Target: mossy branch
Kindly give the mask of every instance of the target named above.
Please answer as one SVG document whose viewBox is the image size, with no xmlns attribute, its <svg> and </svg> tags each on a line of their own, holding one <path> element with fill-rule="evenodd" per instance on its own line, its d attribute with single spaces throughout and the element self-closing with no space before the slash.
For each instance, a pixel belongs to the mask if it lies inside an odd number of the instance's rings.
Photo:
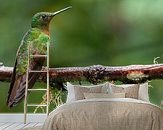
<svg viewBox="0 0 163 130">
<path fill-rule="evenodd" d="M 54 68 L 50 68 L 50 82 L 53 83 L 62 83 L 68 81 L 88 81 L 94 84 L 105 81 L 120 81 L 124 83 L 139 83 L 144 82 L 148 80 L 159 79 L 163 79 L 163 64 L 154 64 L 152 65 L 140 65 L 120 66 L 116 66 L 116 67 L 96 65 L 85 67 L 74 67 Z M 0 68 L 0 81 L 5 81 L 10 82 L 13 69 L 13 67 L 6 67 L 1 65 Z M 46 75 L 45 73 L 41 73 L 41 75 L 39 81 L 46 81 Z M 45 69 L 47 68 L 42 68 Z"/>
</svg>

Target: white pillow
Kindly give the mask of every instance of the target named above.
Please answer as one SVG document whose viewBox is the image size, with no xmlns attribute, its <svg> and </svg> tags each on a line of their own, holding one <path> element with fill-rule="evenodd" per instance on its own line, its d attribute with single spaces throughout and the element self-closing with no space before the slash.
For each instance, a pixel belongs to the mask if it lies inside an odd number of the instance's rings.
<svg viewBox="0 0 163 130">
<path fill-rule="evenodd" d="M 70 102 L 75 101 L 74 87 L 75 86 L 70 83 L 68 81 L 66 86 L 68 93 L 67 97 L 67 101 L 65 102 Z"/>
<path fill-rule="evenodd" d="M 144 83 L 139 85 L 139 94 L 138 99 L 141 100 L 148 102 L 150 102 L 149 99 L 148 86 L 148 82 Z"/>
<path fill-rule="evenodd" d="M 67 86 L 66 86 L 68 91 L 67 100 L 66 102 L 68 102 L 66 103 L 78 100 L 81 100 L 85 98 L 84 95 L 84 93 L 100 93 L 104 90 L 102 88 L 107 85 L 108 85 L 108 82 L 104 83 L 105 84 L 93 85 L 88 86 L 74 85 L 70 84 L 72 83 L 67 82 Z"/>
<path fill-rule="evenodd" d="M 125 93 L 107 93 L 109 94 L 101 93 L 84 93 L 84 95 L 86 99 L 99 98 L 125 98 Z"/>
</svg>

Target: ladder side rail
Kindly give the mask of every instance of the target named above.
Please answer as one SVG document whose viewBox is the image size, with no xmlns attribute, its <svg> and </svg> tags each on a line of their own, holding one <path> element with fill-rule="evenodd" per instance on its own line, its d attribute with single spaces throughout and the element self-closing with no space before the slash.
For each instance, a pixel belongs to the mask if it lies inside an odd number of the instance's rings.
<svg viewBox="0 0 163 130">
<path fill-rule="evenodd" d="M 24 106 L 24 124 L 26 124 L 27 118 L 27 100 L 28 92 L 28 88 L 29 82 L 28 84 L 29 76 L 29 71 L 30 57 L 30 45 L 31 47 L 30 43 L 28 46 L 28 56 L 27 60 L 28 58 L 27 66 L 26 79 L 26 84 L 25 93 Z"/>
<path fill-rule="evenodd" d="M 49 100 L 50 96 L 49 93 L 50 95 L 49 90 L 50 92 L 49 85 L 49 41 L 47 44 L 47 109 L 46 107 L 47 111 L 46 109 L 47 115 L 49 115 L 49 103 L 50 105 L 49 101 L 50 103 L 50 98 Z"/>
</svg>

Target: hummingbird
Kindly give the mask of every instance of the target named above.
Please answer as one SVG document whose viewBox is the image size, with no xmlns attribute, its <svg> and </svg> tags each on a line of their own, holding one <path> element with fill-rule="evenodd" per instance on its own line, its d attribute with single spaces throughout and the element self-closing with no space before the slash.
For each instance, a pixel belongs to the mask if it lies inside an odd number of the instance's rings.
<svg viewBox="0 0 163 130">
<path fill-rule="evenodd" d="M 50 22 L 53 18 L 55 16 L 71 8 L 72 7 L 68 7 L 66 8 L 65 8 L 55 12 L 41 12 L 37 13 L 32 17 L 31 26 L 31 27 L 24 36 L 18 49 L 16 56 L 15 66 L 14 67 L 9 90 L 8 94 L 7 105 L 8 107 L 12 107 L 15 106 L 24 98 L 25 94 L 26 82 L 26 78 L 28 62 L 28 50 L 30 45 L 30 48 L 32 55 L 45 55 L 47 51 L 47 45 L 50 45 L 50 39 L 49 26 Z M 45 58 L 34 58 L 30 60 L 30 62 L 29 66 L 30 70 L 41 70 L 45 60 Z M 28 87 L 31 88 L 33 87 L 37 79 L 39 78 L 40 74 L 40 73 L 33 72 L 29 72 L 29 76 L 28 80 L 29 82 Z"/>
</svg>

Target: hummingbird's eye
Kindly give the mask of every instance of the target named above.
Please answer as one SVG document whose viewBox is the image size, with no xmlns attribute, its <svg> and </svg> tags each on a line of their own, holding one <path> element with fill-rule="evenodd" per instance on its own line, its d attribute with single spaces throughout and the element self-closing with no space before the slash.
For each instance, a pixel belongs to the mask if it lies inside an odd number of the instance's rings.
<svg viewBox="0 0 163 130">
<path fill-rule="evenodd" d="M 42 15 L 41 18 L 41 19 L 46 20 L 47 18 L 47 16 L 46 15 Z"/>
</svg>

